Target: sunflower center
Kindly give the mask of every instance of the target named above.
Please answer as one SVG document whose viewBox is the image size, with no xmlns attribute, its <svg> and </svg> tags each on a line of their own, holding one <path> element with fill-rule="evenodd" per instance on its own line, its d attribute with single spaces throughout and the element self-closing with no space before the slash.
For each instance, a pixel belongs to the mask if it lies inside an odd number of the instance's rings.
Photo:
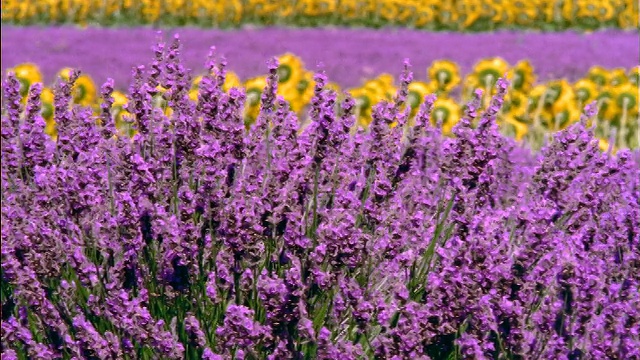
<svg viewBox="0 0 640 360">
<path fill-rule="evenodd" d="M 280 83 L 284 83 L 288 81 L 290 79 L 292 71 L 290 66 L 285 64 L 281 64 L 277 69 L 278 81 Z"/>
</svg>

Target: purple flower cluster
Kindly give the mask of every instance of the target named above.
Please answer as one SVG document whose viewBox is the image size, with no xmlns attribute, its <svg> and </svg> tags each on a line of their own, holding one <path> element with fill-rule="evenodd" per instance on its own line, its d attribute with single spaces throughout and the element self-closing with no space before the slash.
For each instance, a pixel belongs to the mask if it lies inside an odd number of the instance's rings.
<svg viewBox="0 0 640 360">
<path fill-rule="evenodd" d="M 372 123 L 367 130 L 355 126 L 354 101 L 325 88 L 327 76 L 319 70 L 307 122 L 301 122 L 277 93 L 277 62 L 269 61 L 269 75 L 256 124 L 247 129 L 241 119 L 246 95 L 240 90 L 222 91 L 227 63 L 212 50 L 205 66 L 211 71 L 201 82 L 197 104 L 189 99 L 190 72 L 182 63 L 178 38 L 155 47 L 153 64 L 134 68 L 127 117 L 133 135 L 117 133 L 111 112 L 113 80 L 103 84 L 100 114 L 70 104 L 76 72 L 56 85 L 55 118 L 59 133 L 56 143 L 45 135 L 39 100 L 41 84 L 32 85 L 26 104 L 22 103 L 17 79 L 10 73 L 2 84 L 2 358 L 177 359 L 413 359 L 478 358 L 639 359 L 640 347 L 640 152 L 624 150 L 614 154 L 600 152 L 592 130 L 585 125 L 596 109 L 588 105 L 582 121 L 554 135 L 539 153 L 533 153 L 499 134 L 495 119 L 509 84 L 501 79 L 488 110 L 480 111 L 480 90 L 466 107 L 465 116 L 454 128 L 455 137 L 444 137 L 429 117 L 435 96 L 427 96 L 415 119 L 409 120 L 406 93 L 413 76 L 407 60 L 401 78 L 402 84 L 394 100 L 374 105 Z M 175 110 L 168 116 L 161 104 L 167 103 Z M 167 89 L 158 102 L 157 85 Z"/>
</svg>

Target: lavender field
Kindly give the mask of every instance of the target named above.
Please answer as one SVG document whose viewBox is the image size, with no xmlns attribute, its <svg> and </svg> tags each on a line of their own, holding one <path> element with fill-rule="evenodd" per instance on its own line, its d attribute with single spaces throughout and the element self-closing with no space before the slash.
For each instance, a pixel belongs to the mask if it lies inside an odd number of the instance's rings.
<svg viewBox="0 0 640 360">
<path fill-rule="evenodd" d="M 117 132 L 112 112 L 114 80 L 102 84 L 100 114 L 79 106 L 70 107 L 77 71 L 55 85 L 56 142 L 45 134 L 40 100 L 41 84 L 32 85 L 23 104 L 19 81 L 10 73 L 3 82 L 2 152 L 2 359 L 633 359 L 640 359 L 640 152 L 621 149 L 616 154 L 600 151 L 591 126 L 597 102 L 587 104 L 578 122 L 550 136 L 542 150 L 535 153 L 499 133 L 496 118 L 508 94 L 509 82 L 499 79 L 488 108 L 481 109 L 482 90 L 478 90 L 448 138 L 430 116 L 436 97 L 428 94 L 415 117 L 410 118 L 406 100 L 414 69 L 406 60 L 399 88 L 392 101 L 374 104 L 369 128 L 355 126 L 355 102 L 350 96 L 339 102 L 323 71 L 316 73 L 308 123 L 301 123 L 278 92 L 278 64 L 272 60 L 256 123 L 247 129 L 242 116 L 246 94 L 236 87 L 223 92 L 227 63 L 212 52 L 195 102 L 189 98 L 189 75 L 177 41 L 154 46 L 155 61 L 134 70 L 127 107 L 132 137 Z M 159 85 L 168 90 L 161 96 L 174 111 L 169 115 L 155 104 Z"/>
<path fill-rule="evenodd" d="M 288 52 L 299 55 L 313 70 L 318 62 L 322 62 L 329 77 L 343 87 L 357 86 L 363 80 L 385 72 L 396 73 L 404 58 L 410 58 L 414 65 L 417 79 L 425 79 L 425 70 L 434 60 L 449 59 L 457 63 L 463 73 L 468 73 L 478 60 L 499 55 L 512 64 L 527 58 L 544 81 L 565 77 L 574 82 L 594 66 L 630 68 L 638 64 L 640 46 L 637 31 L 605 30 L 588 34 L 575 32 L 542 33 L 508 32 L 471 34 L 463 33 L 427 33 L 422 31 L 403 29 L 380 31 L 368 29 L 293 29 L 279 28 L 232 30 L 198 29 L 182 28 L 163 32 L 164 39 L 169 39 L 178 31 L 185 47 L 184 58 L 185 66 L 199 73 L 204 72 L 203 61 L 210 46 L 215 45 L 220 53 L 229 60 L 230 68 L 243 79 L 265 74 L 265 59 Z M 3 26 L 1 35 L 2 71 L 21 63 L 34 62 L 41 67 L 47 84 L 53 82 L 58 71 L 64 67 L 78 68 L 100 82 L 113 77 L 118 88 L 126 88 L 130 81 L 130 71 L 132 67 L 145 63 L 151 54 L 150 47 L 157 39 L 156 30 L 149 28 L 120 29 L 60 27 L 52 28 Z"/>
</svg>

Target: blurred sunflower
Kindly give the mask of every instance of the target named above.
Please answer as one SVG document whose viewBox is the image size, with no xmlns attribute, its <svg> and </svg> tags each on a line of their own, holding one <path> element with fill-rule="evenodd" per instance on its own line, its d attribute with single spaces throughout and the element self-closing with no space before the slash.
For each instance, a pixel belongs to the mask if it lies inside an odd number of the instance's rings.
<svg viewBox="0 0 640 360">
<path fill-rule="evenodd" d="M 511 114 L 506 114 L 503 119 L 502 123 L 500 125 L 503 131 L 506 135 L 514 137 L 517 141 L 521 141 L 528 132 L 529 126 Z"/>
<path fill-rule="evenodd" d="M 431 118 L 432 124 L 437 125 L 440 121 L 442 124 L 442 130 L 444 134 L 450 134 L 453 127 L 460 119 L 460 112 L 461 108 L 454 100 L 448 99 L 438 98 L 435 102 L 432 111 Z"/>
<path fill-rule="evenodd" d="M 508 72 L 509 68 L 509 64 L 503 59 L 499 57 L 484 59 L 480 61 L 475 65 L 473 69 L 473 74 L 479 79 L 479 84 L 485 88 L 493 88 L 497 80 L 502 77 Z"/>
<path fill-rule="evenodd" d="M 223 85 L 223 91 L 227 92 L 232 88 L 239 88 L 241 85 L 241 81 L 239 77 L 236 73 L 232 71 L 228 71 L 226 74 L 225 81 Z"/>
<path fill-rule="evenodd" d="M 600 24 L 611 21 L 615 15 L 615 9 L 610 1 L 595 0 L 575 0 L 576 4 L 575 3 L 576 9 L 575 16 L 578 21 L 584 25 L 596 27 Z"/>
<path fill-rule="evenodd" d="M 521 60 L 512 68 L 508 71 L 507 76 L 511 83 L 512 88 L 518 91 L 526 92 L 530 91 L 534 84 L 536 80 L 536 76 L 534 70 L 532 66 L 528 60 Z"/>
<path fill-rule="evenodd" d="M 43 88 L 41 95 L 42 108 L 41 109 L 41 114 L 45 121 L 45 133 L 55 139 L 57 136 L 57 132 L 55 127 L 54 114 L 54 94 L 51 88 Z"/>
<path fill-rule="evenodd" d="M 575 103 L 575 95 L 573 89 L 565 79 L 557 80 L 550 82 L 547 86 L 545 100 L 544 102 L 546 107 L 550 107 L 555 112 L 559 111 L 559 109 L 563 109 L 570 104 Z"/>
<path fill-rule="evenodd" d="M 96 86 L 91 77 L 85 74 L 81 74 L 76 81 L 74 85 L 72 90 L 73 98 L 74 103 L 84 106 L 89 106 L 95 104 L 97 99 Z M 68 81 L 70 73 L 73 70 L 70 68 L 62 68 L 57 75 L 65 81 Z"/>
<path fill-rule="evenodd" d="M 623 84 L 627 82 L 628 80 L 627 76 L 626 75 L 626 70 L 623 68 L 616 68 L 609 71 L 608 80 L 608 84 L 615 87 Z"/>
<path fill-rule="evenodd" d="M 428 70 L 428 75 L 430 79 L 436 86 L 437 90 L 444 93 L 448 93 L 461 82 L 460 72 L 457 64 L 449 60 L 440 60 L 432 62 Z"/>
<path fill-rule="evenodd" d="M 640 65 L 633 67 L 629 72 L 628 76 L 628 80 L 633 84 L 637 86 L 640 85 Z"/>
<path fill-rule="evenodd" d="M 599 110 L 598 113 L 598 118 L 604 120 L 611 121 L 614 119 L 617 112 L 615 101 L 615 96 L 610 88 L 605 88 L 599 92 L 596 98 L 598 105 Z"/>
<path fill-rule="evenodd" d="M 565 128 L 571 124 L 577 122 L 580 118 L 581 112 L 574 102 L 567 102 L 557 106 L 552 110 L 547 113 L 548 117 L 552 119 L 550 123 L 542 123 L 549 129 L 556 131 L 561 130 Z"/>
<path fill-rule="evenodd" d="M 581 104 L 585 105 L 589 103 L 595 99 L 597 94 L 597 84 L 591 80 L 587 78 L 588 79 L 582 79 L 576 82 L 573 87 L 575 92 L 576 98 Z"/>
<path fill-rule="evenodd" d="M 411 117 L 415 116 L 420 106 L 424 100 L 425 96 L 433 93 L 433 87 L 430 83 L 415 81 L 409 84 L 408 89 L 408 93 L 406 102 L 410 106 L 411 110 Z"/>
<path fill-rule="evenodd" d="M 37 65 L 30 63 L 24 63 L 16 66 L 11 70 L 15 73 L 16 77 L 20 83 L 20 92 L 21 96 L 26 97 L 28 93 L 30 86 L 35 83 L 43 83 L 43 77 Z"/>
<path fill-rule="evenodd" d="M 593 81 L 595 83 L 599 86 L 603 86 L 608 83 L 608 71 L 604 68 L 601 66 L 592 66 L 588 71 L 586 77 Z"/>
<path fill-rule="evenodd" d="M 244 83 L 245 93 L 246 93 L 245 112 L 245 124 L 249 124 L 253 123 L 259 114 L 261 97 L 262 93 L 265 88 L 267 84 L 266 78 L 264 75 L 259 77 L 255 77 L 248 80 Z"/>
<path fill-rule="evenodd" d="M 618 87 L 614 88 L 614 101 L 615 105 L 619 108 L 621 112 L 626 112 L 627 115 L 632 116 L 636 116 L 638 113 L 638 100 L 640 89 L 638 86 L 630 83 L 627 83 Z"/>
<path fill-rule="evenodd" d="M 287 53 L 278 57 L 279 67 L 278 65 L 277 71 L 279 87 L 290 87 L 295 88 L 302 77 L 304 71 L 304 67 L 303 63 L 300 58 L 291 53 Z"/>
</svg>

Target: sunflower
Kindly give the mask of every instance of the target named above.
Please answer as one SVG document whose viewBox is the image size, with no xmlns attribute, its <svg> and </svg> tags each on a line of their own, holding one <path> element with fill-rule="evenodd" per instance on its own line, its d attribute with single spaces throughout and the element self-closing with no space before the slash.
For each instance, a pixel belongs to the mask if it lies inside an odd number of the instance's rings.
<svg viewBox="0 0 640 360">
<path fill-rule="evenodd" d="M 575 16 L 579 22 L 589 26 L 598 26 L 598 25 L 612 20 L 615 15 L 615 10 L 610 1 L 578 0 L 576 0 L 576 12 Z"/>
<path fill-rule="evenodd" d="M 438 122 L 442 122 L 442 130 L 444 134 L 450 134 L 453 127 L 460 119 L 460 106 L 454 101 L 450 99 L 438 98 L 435 102 L 432 111 L 431 116 L 431 120 L 434 125 L 438 124 Z"/>
<path fill-rule="evenodd" d="M 190 100 L 196 102 L 198 101 L 198 98 L 199 86 L 203 78 L 202 74 L 201 76 L 197 76 L 192 80 L 192 84 L 188 94 Z"/>
<path fill-rule="evenodd" d="M 587 77 L 599 86 L 604 86 L 608 81 L 608 71 L 604 68 L 600 66 L 594 66 L 589 69 L 587 73 Z"/>
<path fill-rule="evenodd" d="M 505 114 L 509 114 L 509 115 L 520 119 L 525 117 L 528 109 L 528 99 L 526 95 L 522 93 L 514 91 L 506 93 L 505 99 L 505 103 L 503 109 Z"/>
<path fill-rule="evenodd" d="M 615 87 L 623 84 L 627 82 L 628 80 L 625 69 L 623 68 L 617 68 L 610 70 L 608 77 L 608 84 Z"/>
<path fill-rule="evenodd" d="M 457 64 L 449 60 L 440 60 L 438 61 L 434 61 L 427 70 L 429 79 L 436 84 L 437 90 L 446 93 L 448 93 L 459 84 L 461 80 L 459 68 Z"/>
<path fill-rule="evenodd" d="M 244 84 L 246 96 L 245 109 L 245 123 L 248 125 L 254 122 L 257 117 L 259 113 L 261 97 L 262 93 L 265 88 L 267 84 L 266 77 L 262 76 L 258 77 L 255 77 L 248 80 Z"/>
<path fill-rule="evenodd" d="M 628 75 L 628 79 L 630 82 L 631 83 L 637 86 L 640 85 L 640 65 L 634 67 L 630 70 Z"/>
<path fill-rule="evenodd" d="M 640 90 L 638 86 L 630 83 L 625 84 L 620 86 L 613 89 L 614 95 L 614 103 L 621 111 L 625 110 L 629 116 L 635 116 L 638 112 L 638 94 Z"/>
<path fill-rule="evenodd" d="M 527 124 L 521 121 L 512 115 L 508 114 L 503 118 L 503 121 L 501 127 L 506 134 L 514 137 L 517 141 L 521 141 L 528 132 L 529 128 Z"/>
<path fill-rule="evenodd" d="M 300 58 L 290 53 L 285 54 L 278 57 L 279 65 L 277 69 L 279 87 L 290 87 L 295 88 L 302 77 L 304 69 L 304 65 Z"/>
<path fill-rule="evenodd" d="M 528 26 L 532 25 L 536 21 L 540 7 L 537 1 L 531 0 L 512 0 L 507 6 L 509 11 L 514 22 L 519 25 L 524 26 Z"/>
<path fill-rule="evenodd" d="M 236 73 L 232 71 L 228 71 L 226 74 L 225 81 L 223 85 L 223 91 L 227 92 L 232 88 L 237 88 L 241 86 L 241 81 L 239 77 Z"/>
<path fill-rule="evenodd" d="M 605 88 L 597 95 L 596 100 L 598 103 L 599 112 L 598 110 L 598 118 L 610 121 L 614 119 L 617 112 L 615 101 L 615 96 L 610 88 Z"/>
<path fill-rule="evenodd" d="M 16 66 L 12 69 L 20 83 L 20 92 L 21 96 L 26 97 L 28 93 L 30 86 L 35 83 L 41 83 L 43 80 L 42 74 L 39 69 L 38 66 L 32 63 L 24 63 Z"/>
<path fill-rule="evenodd" d="M 411 116 L 414 116 L 417 112 L 424 99 L 426 95 L 432 94 L 434 89 L 432 85 L 428 83 L 416 81 L 417 82 L 411 82 L 408 87 L 408 93 L 406 102 L 410 106 L 411 110 Z"/>
<path fill-rule="evenodd" d="M 95 103 L 97 98 L 96 87 L 91 77 L 85 74 L 81 74 L 76 81 L 74 85 L 72 90 L 73 98 L 74 103 L 84 106 L 89 106 Z M 68 82 L 70 73 L 73 70 L 70 68 L 64 68 L 58 72 L 58 76 L 64 80 Z"/>
<path fill-rule="evenodd" d="M 483 10 L 482 1 L 478 0 L 461 0 L 455 2 L 455 10 L 462 18 L 462 22 L 458 24 L 461 29 L 465 29 L 471 27 L 477 22 L 485 15 L 485 11 Z"/>
<path fill-rule="evenodd" d="M 473 72 L 477 77 L 479 81 L 480 85 L 486 88 L 493 88 L 497 80 L 505 74 L 509 69 L 509 64 L 503 59 L 499 57 L 480 60 L 473 68 Z"/>
<path fill-rule="evenodd" d="M 379 97 L 381 95 L 370 88 L 362 87 L 348 90 L 348 92 L 353 98 L 355 102 L 356 108 L 356 113 L 358 120 L 358 124 L 365 127 L 369 125 L 372 119 L 371 114 L 372 107 L 380 100 Z"/>
<path fill-rule="evenodd" d="M 530 91 L 534 84 L 536 80 L 536 76 L 534 70 L 532 66 L 528 60 L 521 60 L 512 68 L 508 72 L 507 77 L 511 80 L 511 84 L 512 88 L 519 91 L 526 92 Z"/>
<path fill-rule="evenodd" d="M 544 103 L 545 107 L 550 107 L 555 112 L 559 109 L 565 108 L 568 104 L 575 103 L 575 95 L 572 88 L 566 80 L 562 79 L 563 80 L 556 80 L 549 83 L 547 87 L 546 92 Z"/>
<path fill-rule="evenodd" d="M 41 95 L 42 108 L 41 109 L 41 114 L 45 121 L 45 133 L 53 138 L 57 137 L 57 132 L 55 127 L 54 114 L 54 94 L 51 88 L 43 88 Z"/>
<path fill-rule="evenodd" d="M 555 131 L 557 131 L 565 128 L 571 124 L 577 122 L 580 118 L 581 112 L 574 102 L 565 103 L 561 106 L 556 106 L 553 110 L 548 113 L 551 119 L 551 123 L 547 124 L 546 123 L 547 127 Z"/>
<path fill-rule="evenodd" d="M 591 80 L 587 78 L 588 79 L 582 79 L 576 82 L 573 87 L 575 92 L 576 98 L 581 104 L 585 104 L 589 103 L 595 99 L 597 94 L 597 84 Z"/>
<path fill-rule="evenodd" d="M 125 94 L 119 91 L 115 91 L 111 94 L 114 99 L 111 112 L 114 118 L 116 128 L 120 129 L 123 123 L 123 118 L 124 113 L 129 113 L 125 111 L 124 112 L 123 107 L 129 102 Z"/>
</svg>

